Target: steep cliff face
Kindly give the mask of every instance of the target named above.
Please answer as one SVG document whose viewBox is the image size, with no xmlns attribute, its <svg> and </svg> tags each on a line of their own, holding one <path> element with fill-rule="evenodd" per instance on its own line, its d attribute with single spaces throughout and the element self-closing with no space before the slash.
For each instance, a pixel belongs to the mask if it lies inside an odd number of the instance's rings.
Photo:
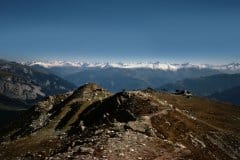
<svg viewBox="0 0 240 160">
<path fill-rule="evenodd" d="M 14 62 L 10 62 L 2 60 L 0 60 L 0 94 L 1 94 L 7 97 L 20 100 L 28 104 L 33 104 L 29 102 L 34 102 L 43 97 L 46 96 L 59 93 L 63 93 L 70 90 L 74 89 L 75 87 L 74 85 L 52 74 L 45 72 L 39 71 L 28 66 L 22 65 Z"/>
<path fill-rule="evenodd" d="M 240 109 L 230 105 L 216 102 L 196 97 L 187 97 L 180 95 L 176 95 L 165 93 L 160 93 L 150 89 L 124 92 L 121 92 L 113 95 L 96 84 L 86 84 L 75 91 L 56 96 L 51 96 L 38 103 L 25 113 L 22 117 L 22 121 L 18 121 L 9 126 L 2 134 L 2 142 L 0 148 L 0 155 L 1 159 L 14 158 L 24 159 L 28 158 L 33 159 L 133 159 L 139 160 L 144 159 L 240 159 L 240 125 Z"/>
</svg>

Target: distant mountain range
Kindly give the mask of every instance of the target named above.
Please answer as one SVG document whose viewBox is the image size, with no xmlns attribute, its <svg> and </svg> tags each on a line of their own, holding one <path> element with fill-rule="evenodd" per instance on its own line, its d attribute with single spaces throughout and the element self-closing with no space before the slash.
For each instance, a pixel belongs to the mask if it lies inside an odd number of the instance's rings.
<svg viewBox="0 0 240 160">
<path fill-rule="evenodd" d="M 240 63 L 233 63 L 220 65 L 202 64 L 195 64 L 187 63 L 179 64 L 163 63 L 159 62 L 137 63 L 90 63 L 78 61 L 73 62 L 69 61 L 47 61 L 49 62 L 43 61 L 29 61 L 27 62 L 20 62 L 23 64 L 31 66 L 37 65 L 42 66 L 46 68 L 66 67 L 79 68 L 77 69 L 96 68 L 123 68 L 127 69 L 134 68 L 146 68 L 151 69 L 168 70 L 175 71 L 179 69 L 188 68 L 194 68 L 201 69 L 206 68 L 210 69 L 219 70 L 226 72 L 239 72 L 240 70 Z"/>
<path fill-rule="evenodd" d="M 24 62 L 24 64 L 28 65 L 37 69 L 45 71 L 50 72 L 63 78 L 68 81 L 73 83 L 78 86 L 82 85 L 88 82 L 92 82 L 97 83 L 110 90 L 114 92 L 120 91 L 124 89 L 129 90 L 139 88 L 143 88 L 150 87 L 155 88 L 168 83 L 173 83 L 179 80 L 187 78 L 196 78 L 202 76 L 206 76 L 223 73 L 224 72 L 233 73 L 237 72 L 240 68 L 240 64 L 234 63 L 227 65 L 221 65 L 217 66 L 209 65 L 196 65 L 188 63 L 182 64 L 163 64 L 159 62 L 153 63 L 95 63 L 73 62 L 56 61 L 48 62 L 35 62 Z"/>
<path fill-rule="evenodd" d="M 127 90 L 143 88 L 150 87 L 155 88 L 164 84 L 174 82 L 186 78 L 192 77 L 206 76 L 220 73 L 218 72 L 220 71 L 208 69 L 185 68 L 174 71 L 157 70 L 146 68 L 137 68 L 133 69 L 117 68 L 95 68 L 93 69 L 86 69 L 63 77 L 67 80 L 78 86 L 82 85 L 88 82 L 92 82 L 100 84 L 109 90 L 113 92 L 117 92 L 123 90 L 123 89 Z"/>
<path fill-rule="evenodd" d="M 164 90 L 175 91 L 176 89 L 181 90 L 188 90 L 192 92 L 194 94 L 200 96 L 204 96 L 216 99 L 221 101 L 230 102 L 234 104 L 240 105 L 239 101 L 240 91 L 240 74 L 218 74 L 216 75 L 208 76 L 204 77 L 187 79 L 181 80 L 174 83 L 167 84 L 160 87 L 159 90 L 164 89 Z"/>
</svg>

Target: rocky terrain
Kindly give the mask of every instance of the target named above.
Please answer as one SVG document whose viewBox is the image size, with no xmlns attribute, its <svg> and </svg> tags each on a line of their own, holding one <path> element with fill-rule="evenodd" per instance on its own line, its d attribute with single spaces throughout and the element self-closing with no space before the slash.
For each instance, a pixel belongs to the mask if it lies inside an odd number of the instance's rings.
<svg viewBox="0 0 240 160">
<path fill-rule="evenodd" d="M 157 92 L 151 89 L 130 91 L 113 94 L 95 84 L 86 84 L 75 91 L 66 93 L 61 95 L 51 96 L 46 98 L 24 113 L 20 119 L 13 123 L 7 128 L 1 132 L 0 159 L 79 159 L 120 160 L 131 159 L 135 160 L 190 159 L 209 159 L 240 159 L 240 109 L 234 106 L 197 97 L 188 97 L 166 93 Z"/>
<path fill-rule="evenodd" d="M 40 99 L 45 96 L 62 93 L 66 92 L 75 88 L 75 86 L 69 82 L 66 81 L 50 73 L 41 71 L 28 66 L 23 65 L 13 62 L 6 61 L 4 60 L 0 60 L 0 94 L 11 99 L 15 99 L 16 100 L 21 101 L 27 104 L 32 104 Z"/>
</svg>

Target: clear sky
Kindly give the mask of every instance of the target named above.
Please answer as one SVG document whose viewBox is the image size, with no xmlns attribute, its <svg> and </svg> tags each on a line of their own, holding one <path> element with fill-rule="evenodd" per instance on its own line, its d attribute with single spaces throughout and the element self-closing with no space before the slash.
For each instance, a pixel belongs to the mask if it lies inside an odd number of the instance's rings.
<svg viewBox="0 0 240 160">
<path fill-rule="evenodd" d="M 211 63 L 217 63 L 240 62 L 240 0 L 167 0 L 163 1 L 159 0 L 54 0 L 0 0 L 0 58 L 5 59 L 42 59 L 47 60 L 51 59 L 66 60 L 103 61 L 139 61 L 188 62 Z"/>
</svg>

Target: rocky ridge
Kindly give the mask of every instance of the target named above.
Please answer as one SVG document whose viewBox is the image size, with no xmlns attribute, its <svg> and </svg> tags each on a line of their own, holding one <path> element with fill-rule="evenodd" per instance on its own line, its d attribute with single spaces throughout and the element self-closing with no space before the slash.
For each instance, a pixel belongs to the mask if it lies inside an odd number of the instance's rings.
<svg viewBox="0 0 240 160">
<path fill-rule="evenodd" d="M 72 93 L 49 97 L 37 104 L 24 114 L 26 116 L 31 115 L 28 121 L 20 123 L 19 126 L 10 127 L 2 139 L 0 150 L 0 155 L 1 159 L 10 159 L 14 158 L 23 159 L 112 159 L 134 159 L 138 160 L 145 159 L 240 159 L 240 141 L 239 137 L 240 129 L 240 112 L 239 108 L 226 104 L 216 102 L 196 97 L 187 98 L 183 96 L 157 92 L 151 89 L 123 92 L 118 93 L 113 95 L 96 84 L 86 84 Z"/>
</svg>

